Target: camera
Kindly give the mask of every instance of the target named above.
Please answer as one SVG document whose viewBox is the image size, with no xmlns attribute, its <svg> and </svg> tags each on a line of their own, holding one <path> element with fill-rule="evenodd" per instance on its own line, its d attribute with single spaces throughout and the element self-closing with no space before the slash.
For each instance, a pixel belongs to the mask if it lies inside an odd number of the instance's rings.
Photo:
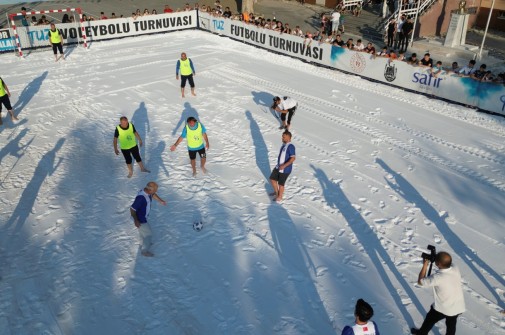
<svg viewBox="0 0 505 335">
<path fill-rule="evenodd" d="M 430 250 L 430 253 L 427 253 L 423 252 L 421 257 L 422 257 L 423 260 L 428 260 L 432 263 L 436 262 L 435 261 L 436 255 L 436 250 L 435 246 L 431 245 L 429 245 L 428 244 L 427 249 Z"/>
</svg>

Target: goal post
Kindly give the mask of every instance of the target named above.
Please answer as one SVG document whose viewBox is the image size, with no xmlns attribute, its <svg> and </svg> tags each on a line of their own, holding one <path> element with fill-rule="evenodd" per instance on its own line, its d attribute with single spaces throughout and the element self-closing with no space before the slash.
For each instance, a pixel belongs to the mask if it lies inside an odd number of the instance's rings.
<svg viewBox="0 0 505 335">
<path fill-rule="evenodd" d="M 9 19 L 11 26 L 12 31 L 13 29 L 14 38 L 18 52 L 19 56 L 21 57 L 23 56 L 22 45 L 19 33 L 18 32 L 19 27 L 17 27 L 15 21 L 17 17 L 21 16 L 23 17 L 27 15 L 36 15 L 52 13 L 63 13 L 68 12 L 77 13 L 79 16 L 79 28 L 81 33 L 80 35 L 83 41 L 83 45 L 86 50 L 87 48 L 87 40 L 81 8 L 67 8 L 65 9 L 46 10 L 34 11 L 25 11 L 17 13 L 12 13 L 8 14 Z M 26 37 L 30 40 L 29 36 Z"/>
</svg>

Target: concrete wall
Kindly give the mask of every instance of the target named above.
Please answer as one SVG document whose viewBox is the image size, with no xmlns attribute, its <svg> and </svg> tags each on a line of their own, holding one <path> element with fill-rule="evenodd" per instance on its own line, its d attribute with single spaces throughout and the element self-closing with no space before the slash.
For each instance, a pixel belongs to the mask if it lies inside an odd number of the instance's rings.
<svg viewBox="0 0 505 335">
<path fill-rule="evenodd" d="M 501 18 L 501 19 L 498 18 L 500 9 L 499 11 L 495 8 L 494 7 L 489 26 L 490 29 L 505 31 L 505 19 Z M 481 7 L 478 12 L 475 24 L 475 26 L 479 28 L 484 29 L 487 23 L 488 18 L 490 10 L 490 8 L 485 8 Z"/>
<path fill-rule="evenodd" d="M 447 32 L 451 17 L 451 11 L 458 9 L 460 0 L 440 0 L 433 4 L 428 11 L 421 16 L 418 21 L 418 25 L 416 29 L 416 37 L 441 36 L 445 36 Z M 477 16 L 475 15 L 470 15 L 468 26 L 470 28 L 474 26 Z"/>
</svg>

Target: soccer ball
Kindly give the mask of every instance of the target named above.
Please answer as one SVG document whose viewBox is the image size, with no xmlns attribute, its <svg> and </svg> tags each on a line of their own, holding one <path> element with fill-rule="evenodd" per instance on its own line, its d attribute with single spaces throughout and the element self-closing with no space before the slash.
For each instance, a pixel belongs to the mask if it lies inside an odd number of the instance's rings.
<svg viewBox="0 0 505 335">
<path fill-rule="evenodd" d="M 201 231 L 203 228 L 203 222 L 199 221 L 197 221 L 193 223 L 193 229 L 196 231 Z"/>
</svg>

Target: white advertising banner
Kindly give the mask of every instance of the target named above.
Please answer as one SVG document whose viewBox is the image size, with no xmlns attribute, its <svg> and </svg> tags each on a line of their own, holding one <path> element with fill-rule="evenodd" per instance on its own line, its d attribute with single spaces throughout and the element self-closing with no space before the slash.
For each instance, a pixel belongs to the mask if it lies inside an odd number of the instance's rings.
<svg viewBox="0 0 505 335">
<path fill-rule="evenodd" d="M 366 53 L 354 51 L 314 41 L 309 42 L 299 37 L 287 34 L 283 34 L 233 20 L 213 16 L 206 13 L 199 13 L 199 25 L 202 29 L 287 55 L 334 68 L 374 80 L 418 92 L 427 94 L 468 105 L 475 106 L 485 110 L 505 115 L 505 85 L 501 84 L 482 82 L 466 77 L 460 77 L 454 74 L 442 73 L 436 77 L 432 76 L 430 68 L 413 66 L 401 61 L 391 61 L 387 58 L 376 57 Z"/>
<path fill-rule="evenodd" d="M 135 20 L 131 17 L 114 19 L 88 21 L 83 23 L 88 43 L 89 42 L 106 39 L 111 39 L 144 34 L 156 33 L 197 27 L 197 14 L 195 10 L 186 12 L 152 15 L 139 18 Z M 36 26 L 28 27 L 18 26 L 17 30 L 22 48 L 49 46 L 48 37 L 49 26 Z M 78 21 L 75 23 L 56 24 L 64 39 L 65 43 L 75 43 L 82 40 L 82 34 Z"/>
</svg>

